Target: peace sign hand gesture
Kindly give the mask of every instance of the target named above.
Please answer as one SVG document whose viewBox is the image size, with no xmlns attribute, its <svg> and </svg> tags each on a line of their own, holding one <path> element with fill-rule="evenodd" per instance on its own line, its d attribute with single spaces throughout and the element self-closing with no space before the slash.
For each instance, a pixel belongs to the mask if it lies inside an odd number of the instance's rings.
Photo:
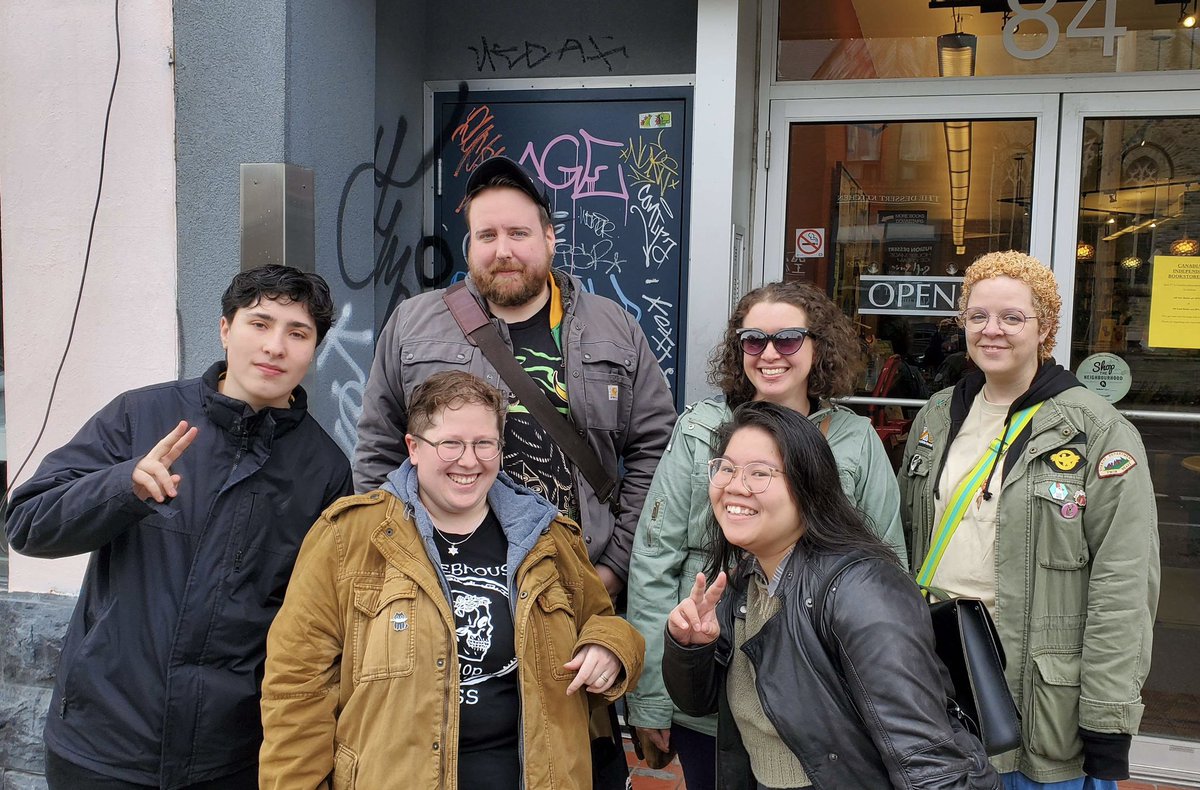
<svg viewBox="0 0 1200 790">
<path fill-rule="evenodd" d="M 170 467 L 190 445 L 198 433 L 198 427 L 189 428 L 187 421 L 180 421 L 176 428 L 156 444 L 136 465 L 131 476 L 133 491 L 140 500 L 153 499 L 158 503 L 163 503 L 165 499 L 176 497 L 181 476 L 170 472 Z"/>
<path fill-rule="evenodd" d="M 710 644 L 720 636 L 720 628 L 716 615 L 716 607 L 725 589 L 727 582 L 726 574 L 721 571 L 712 585 L 706 588 L 706 579 L 704 573 L 697 573 L 691 593 L 672 610 L 668 618 L 667 626 L 670 636 L 683 646 L 697 646 Z"/>
</svg>

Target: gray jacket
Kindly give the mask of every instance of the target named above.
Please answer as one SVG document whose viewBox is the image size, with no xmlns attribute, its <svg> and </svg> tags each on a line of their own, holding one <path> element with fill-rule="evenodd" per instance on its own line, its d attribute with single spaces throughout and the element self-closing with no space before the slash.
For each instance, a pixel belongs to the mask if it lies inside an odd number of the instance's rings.
<svg viewBox="0 0 1200 790">
<path fill-rule="evenodd" d="M 592 563 L 603 563 L 625 580 L 637 521 L 657 463 L 666 446 L 676 415 L 664 376 L 639 325 L 628 312 L 609 299 L 585 292 L 576 277 L 553 271 L 563 299 L 562 349 L 571 421 L 586 438 L 608 473 L 615 477 L 622 465 L 619 521 L 578 471 L 573 472 L 585 538 Z M 354 460 L 354 484 L 359 493 L 376 488 L 408 457 L 404 439 L 407 422 L 406 403 L 416 386 L 435 372 L 458 369 L 474 374 L 503 390 L 509 390 L 490 363 L 463 334 L 442 299 L 442 290 L 415 295 L 399 305 L 382 330 L 365 392 Z M 511 345 L 506 323 L 492 318 L 502 338 Z M 469 278 L 466 288 L 487 308 Z"/>
</svg>

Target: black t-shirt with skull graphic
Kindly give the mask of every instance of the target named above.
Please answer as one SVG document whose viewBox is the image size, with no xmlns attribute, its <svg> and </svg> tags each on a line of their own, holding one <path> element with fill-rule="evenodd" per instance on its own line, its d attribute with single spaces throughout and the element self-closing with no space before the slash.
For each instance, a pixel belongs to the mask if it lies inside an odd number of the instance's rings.
<svg viewBox="0 0 1200 790">
<path fill-rule="evenodd" d="M 435 532 L 435 542 L 442 561 L 441 566 L 449 587 L 457 634 L 460 679 L 459 787 L 517 788 L 520 784 L 519 739 L 520 701 L 514 631 L 507 572 L 507 541 L 497 518 L 490 511 L 478 528 L 467 538 Z"/>
</svg>

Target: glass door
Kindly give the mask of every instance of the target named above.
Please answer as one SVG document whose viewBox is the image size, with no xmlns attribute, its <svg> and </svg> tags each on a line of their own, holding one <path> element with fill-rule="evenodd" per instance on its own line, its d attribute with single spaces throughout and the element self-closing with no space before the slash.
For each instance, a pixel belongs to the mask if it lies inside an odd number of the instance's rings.
<svg viewBox="0 0 1200 790">
<path fill-rule="evenodd" d="M 898 455 L 914 410 L 931 392 L 955 382 L 965 369 L 965 341 L 953 320 L 963 271 L 974 258 L 991 250 L 1020 249 L 1048 260 L 1051 249 L 1059 95 L 786 100 L 772 102 L 765 249 L 765 280 L 806 281 L 824 290 L 856 321 L 870 361 L 852 402 L 872 410 L 881 436 Z"/>
<path fill-rule="evenodd" d="M 1128 416 L 1141 431 L 1155 485 L 1161 545 L 1162 580 L 1150 675 L 1143 693 L 1146 709 L 1132 759 L 1164 778 L 1200 780 L 1200 672 L 1196 670 L 1200 646 L 1200 387 L 1200 179 L 1200 92 L 1182 91 L 1151 94 L 1081 94 L 1064 96 L 1055 265 L 1072 316 L 1060 329 L 1059 361 Z"/>
<path fill-rule="evenodd" d="M 1055 358 L 1134 422 L 1143 437 L 1155 487 L 1161 543 L 1162 581 L 1150 675 L 1144 691 L 1145 715 L 1131 754 L 1132 770 L 1141 777 L 1200 783 L 1200 520 L 1200 291 L 1200 90 L 1154 92 L 771 100 L 764 212 L 763 281 L 800 280 L 821 287 L 856 320 L 871 362 L 851 404 L 878 415 L 877 430 L 899 455 L 912 412 L 930 392 L 954 383 L 964 367 L 963 339 L 952 322 L 963 269 L 983 252 L 1007 249 L 1025 250 L 1054 267 L 1063 293 L 1064 314 Z M 879 383 L 890 359 L 901 371 L 884 390 Z"/>
</svg>

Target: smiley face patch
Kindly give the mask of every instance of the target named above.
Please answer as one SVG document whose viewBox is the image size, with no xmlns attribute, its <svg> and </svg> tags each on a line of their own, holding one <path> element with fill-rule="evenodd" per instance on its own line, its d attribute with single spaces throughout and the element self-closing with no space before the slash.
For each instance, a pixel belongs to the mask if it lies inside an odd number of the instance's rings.
<svg viewBox="0 0 1200 790">
<path fill-rule="evenodd" d="M 1086 461 L 1082 456 L 1073 450 L 1064 448 L 1043 457 L 1046 462 L 1052 469 L 1064 472 L 1069 472 L 1073 471 Z"/>
</svg>

